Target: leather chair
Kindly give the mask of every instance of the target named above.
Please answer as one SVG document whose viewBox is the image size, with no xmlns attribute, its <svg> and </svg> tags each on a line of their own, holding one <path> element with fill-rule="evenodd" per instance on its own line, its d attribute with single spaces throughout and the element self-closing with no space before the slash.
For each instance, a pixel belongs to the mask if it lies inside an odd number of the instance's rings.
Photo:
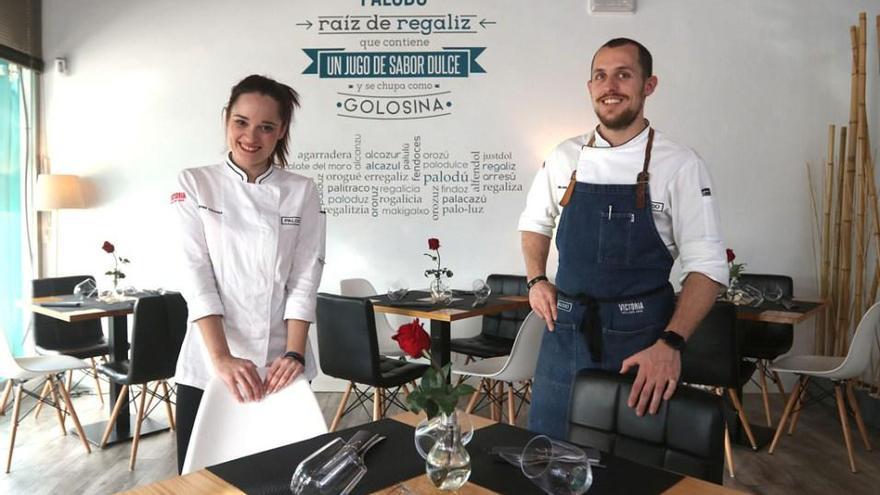
<svg viewBox="0 0 880 495">
<path fill-rule="evenodd" d="M 175 375 L 177 361 L 187 328 L 187 307 L 184 299 L 178 292 L 163 295 L 140 298 L 135 304 L 130 357 L 128 361 L 114 362 L 99 366 L 98 370 L 112 381 L 123 385 L 102 438 L 101 447 L 105 446 L 117 417 L 124 406 L 127 415 L 129 402 L 125 399 L 131 390 L 131 401 L 139 400 L 129 466 L 129 470 L 134 470 L 141 427 L 145 414 L 155 396 L 165 402 L 166 411 L 171 429 L 175 428 L 167 379 Z M 142 385 L 140 393 L 135 392 L 136 385 Z M 150 382 L 156 382 L 152 391 L 149 387 Z M 157 392 L 161 385 L 162 391 L 161 395 Z M 145 403 L 148 395 L 151 403 Z"/>
<path fill-rule="evenodd" d="M 772 420 L 769 404 L 767 380 L 768 376 L 776 385 L 781 395 L 785 395 L 785 390 L 777 372 L 770 369 L 770 362 L 791 349 L 793 341 L 793 325 L 750 321 L 743 321 L 743 341 L 742 352 L 743 358 L 754 360 L 758 368 L 759 385 L 761 389 L 767 424 L 772 427 Z M 746 273 L 740 276 L 740 283 L 751 285 L 762 291 L 778 287 L 782 292 L 782 297 L 791 298 L 793 293 L 793 282 L 791 277 L 782 275 Z"/>
<path fill-rule="evenodd" d="M 723 450 L 724 426 L 721 398 L 707 392 L 682 386 L 669 401 L 663 401 L 657 414 L 639 417 L 626 405 L 634 376 L 593 370 L 582 370 L 575 379 L 570 406 L 570 426 L 568 440 L 574 443 L 593 447 L 644 464 L 682 473 L 718 484 L 722 484 L 724 456 Z"/>
<path fill-rule="evenodd" d="M 392 336 L 396 334 L 385 314 L 376 314 L 376 325 L 378 337 L 379 351 L 381 355 L 392 357 L 404 357 L 405 353 L 401 350 Z M 342 296 L 359 297 L 373 297 L 378 293 L 374 287 L 368 280 L 361 278 L 353 278 L 340 280 L 340 292 Z"/>
<path fill-rule="evenodd" d="M 91 365 L 90 375 L 95 379 L 97 395 L 102 405 L 104 404 L 103 396 L 94 358 L 109 354 L 109 346 L 104 334 L 99 320 L 92 320 L 69 323 L 40 314 L 34 314 L 33 325 L 35 349 L 39 355 L 65 355 L 87 360 Z M 76 285 L 88 279 L 95 280 L 88 275 L 37 279 L 32 280 L 32 296 L 42 297 L 72 294 Z M 72 372 L 68 376 L 68 389 L 71 389 Z M 45 397 L 48 391 L 48 382 L 41 395 Z M 35 414 L 39 416 L 40 406 Z"/>
<path fill-rule="evenodd" d="M 687 342 L 687 346 L 681 356 L 681 381 L 688 384 L 712 387 L 717 394 L 727 396 L 737 414 L 753 450 L 757 450 L 757 444 L 739 397 L 742 386 L 747 383 L 756 370 L 756 363 L 742 359 L 741 353 L 742 337 L 742 327 L 736 318 L 736 308 L 733 304 L 725 302 L 716 302 Z M 729 434 L 725 431 L 725 448 L 730 476 L 733 477 L 735 471 L 730 443 Z"/>
<path fill-rule="evenodd" d="M 487 358 L 503 356 L 510 354 L 517 332 L 531 309 L 526 307 L 515 310 L 507 311 L 494 315 L 483 316 L 481 333 L 474 337 L 468 338 L 450 339 L 450 351 L 469 356 L 465 364 L 476 358 Z M 487 279 L 487 284 L 491 289 L 493 296 L 504 295 L 528 295 L 528 290 L 526 277 L 521 275 L 513 275 L 491 274 Z"/>
<path fill-rule="evenodd" d="M 366 407 L 365 403 L 370 400 L 369 389 L 373 388 L 372 400 L 374 421 L 381 418 L 392 404 L 406 408 L 397 398 L 400 387 L 421 377 L 427 369 L 427 365 L 389 358 L 380 355 L 376 331 L 376 321 L 372 303 L 368 299 L 319 293 L 317 297 L 317 329 L 319 360 L 323 373 L 329 376 L 346 380 L 348 384 L 330 427 L 331 432 L 335 430 L 341 418 L 358 407 Z M 356 400 L 346 408 L 350 394 L 354 388 Z M 360 389 L 357 385 L 365 385 L 366 389 Z"/>
</svg>

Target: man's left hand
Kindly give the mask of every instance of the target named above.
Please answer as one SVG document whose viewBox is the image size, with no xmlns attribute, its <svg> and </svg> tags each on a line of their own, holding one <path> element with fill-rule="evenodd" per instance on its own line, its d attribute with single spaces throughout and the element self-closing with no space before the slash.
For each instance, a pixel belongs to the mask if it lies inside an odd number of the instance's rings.
<svg viewBox="0 0 880 495">
<path fill-rule="evenodd" d="M 634 366 L 638 366 L 638 371 L 628 399 L 628 407 L 635 408 L 638 416 L 643 416 L 646 409 L 652 414 L 656 414 L 662 400 L 669 400 L 675 392 L 681 369 L 680 352 L 673 349 L 662 341 L 658 341 L 651 346 L 631 356 L 623 361 L 620 373 L 625 373 Z"/>
<path fill-rule="evenodd" d="M 265 385 L 266 394 L 270 394 L 281 390 L 293 382 L 294 379 L 304 371 L 304 366 L 298 361 L 294 359 L 282 356 L 275 359 L 270 366 L 264 383 Z"/>
</svg>

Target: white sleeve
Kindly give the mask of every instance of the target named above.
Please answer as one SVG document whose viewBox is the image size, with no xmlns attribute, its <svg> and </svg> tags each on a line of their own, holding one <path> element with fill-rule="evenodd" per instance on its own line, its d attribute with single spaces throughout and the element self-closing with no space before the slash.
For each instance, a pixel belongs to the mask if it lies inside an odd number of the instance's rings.
<svg viewBox="0 0 880 495">
<path fill-rule="evenodd" d="M 176 211 L 181 269 L 184 282 L 182 292 L 187 303 L 189 320 L 193 321 L 211 315 L 224 315 L 224 309 L 217 286 L 212 262 L 206 240 L 204 226 L 198 210 L 198 199 L 195 179 L 189 170 L 184 170 L 178 176 L 179 191 L 172 195 L 172 206 Z"/>
<path fill-rule="evenodd" d="M 518 230 L 538 233 L 552 238 L 554 229 L 556 225 L 556 218 L 559 214 L 559 206 L 556 202 L 554 191 L 555 186 L 551 178 L 550 164 L 547 162 L 539 169 L 533 181 L 527 197 L 526 206 L 520 217 L 518 224 Z"/>
<path fill-rule="evenodd" d="M 720 230 L 720 218 L 710 176 L 703 162 L 697 154 L 693 153 L 669 183 L 670 211 L 673 227 L 673 235 L 680 254 L 682 281 L 690 272 L 698 272 L 726 286 L 728 282 L 728 270 L 724 245 Z"/>
<path fill-rule="evenodd" d="M 317 292 L 322 275 L 325 255 L 326 223 L 326 215 L 321 211 L 317 189 L 313 181 L 309 181 L 306 192 L 305 203 L 302 213 L 301 227 L 294 250 L 292 263 L 286 286 L 287 299 L 285 304 L 284 319 L 295 319 L 314 322 L 315 318 Z"/>
</svg>

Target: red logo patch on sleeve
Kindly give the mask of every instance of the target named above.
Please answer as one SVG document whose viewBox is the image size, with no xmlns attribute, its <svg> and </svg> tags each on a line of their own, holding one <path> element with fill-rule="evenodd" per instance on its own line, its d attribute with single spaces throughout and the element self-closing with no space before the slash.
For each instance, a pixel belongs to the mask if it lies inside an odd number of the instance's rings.
<svg viewBox="0 0 880 495">
<path fill-rule="evenodd" d="M 187 198 L 185 192 L 176 192 L 171 195 L 170 202 L 172 204 L 183 201 Z"/>
</svg>

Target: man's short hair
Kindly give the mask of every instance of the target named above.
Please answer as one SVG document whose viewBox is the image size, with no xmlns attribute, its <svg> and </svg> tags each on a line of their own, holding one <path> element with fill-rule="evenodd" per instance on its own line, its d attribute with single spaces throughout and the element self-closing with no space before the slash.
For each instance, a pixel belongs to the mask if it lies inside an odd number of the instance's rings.
<svg viewBox="0 0 880 495">
<path fill-rule="evenodd" d="M 594 55 L 591 64 L 591 74 L 592 72 L 592 68 L 595 61 L 595 57 L 602 48 L 615 48 L 627 45 L 632 45 L 636 47 L 638 51 L 638 63 L 643 73 L 643 77 L 646 79 L 653 75 L 653 62 L 652 55 L 644 45 L 632 39 L 620 37 L 622 38 L 615 38 L 608 41 L 599 48 Z"/>
</svg>

